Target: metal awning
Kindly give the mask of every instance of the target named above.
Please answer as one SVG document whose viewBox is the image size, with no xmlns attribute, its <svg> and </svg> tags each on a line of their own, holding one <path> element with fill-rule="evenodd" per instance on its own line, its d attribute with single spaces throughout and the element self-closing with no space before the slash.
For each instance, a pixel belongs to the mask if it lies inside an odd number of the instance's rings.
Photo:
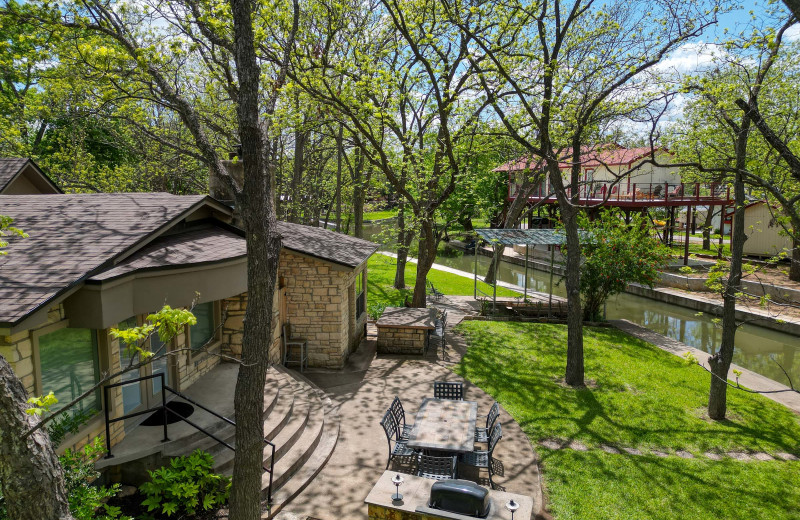
<svg viewBox="0 0 800 520">
<path fill-rule="evenodd" d="M 474 231 L 486 241 L 492 244 L 508 246 L 519 245 L 529 245 L 533 246 L 542 245 L 563 245 L 566 241 L 565 235 L 562 230 L 552 229 L 477 229 Z"/>
</svg>

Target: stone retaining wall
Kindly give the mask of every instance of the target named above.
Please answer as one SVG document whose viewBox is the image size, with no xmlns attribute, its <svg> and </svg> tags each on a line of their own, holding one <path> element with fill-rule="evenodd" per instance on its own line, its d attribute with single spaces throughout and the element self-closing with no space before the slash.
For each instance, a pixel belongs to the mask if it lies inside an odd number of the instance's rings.
<svg viewBox="0 0 800 520">
<path fill-rule="evenodd" d="M 377 352 L 384 354 L 401 354 L 420 355 L 424 354 L 428 338 L 427 329 L 388 327 L 378 326 L 377 343 Z"/>
</svg>

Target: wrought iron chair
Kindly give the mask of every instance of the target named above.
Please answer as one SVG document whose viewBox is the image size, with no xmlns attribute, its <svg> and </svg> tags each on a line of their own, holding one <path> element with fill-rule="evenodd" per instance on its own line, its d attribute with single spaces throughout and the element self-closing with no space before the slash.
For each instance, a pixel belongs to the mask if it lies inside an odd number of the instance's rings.
<svg viewBox="0 0 800 520">
<path fill-rule="evenodd" d="M 431 332 L 431 336 L 437 339 L 440 344 L 442 351 L 443 356 L 445 352 L 445 340 L 447 317 L 447 311 L 443 311 L 440 316 L 436 321 L 436 328 Z"/>
<path fill-rule="evenodd" d="M 439 399 L 459 400 L 463 400 L 463 383 L 459 382 L 434 381 L 434 398 Z"/>
<path fill-rule="evenodd" d="M 489 435 L 500 414 L 499 404 L 495 401 L 486 417 L 486 427 L 476 427 L 475 434 L 475 443 L 489 443 Z"/>
<path fill-rule="evenodd" d="M 389 448 L 389 454 L 386 467 L 387 470 L 393 458 L 398 457 L 409 457 L 416 456 L 417 452 L 412 449 L 407 447 L 405 440 L 397 440 L 397 423 L 390 410 L 387 410 L 380 423 L 383 428 L 386 435 Z"/>
<path fill-rule="evenodd" d="M 444 296 L 444 294 L 436 289 L 432 282 L 428 281 L 428 283 L 430 291 L 431 296 L 437 301 L 441 300 L 442 296 Z"/>
<path fill-rule="evenodd" d="M 419 457 L 417 475 L 426 478 L 438 480 L 451 479 L 455 479 L 457 472 L 457 456 L 436 456 L 421 454 Z"/>
<path fill-rule="evenodd" d="M 414 425 L 406 423 L 404 409 L 399 397 L 396 396 L 390 405 L 389 410 L 394 418 L 396 426 L 396 439 L 400 441 L 407 441 L 409 434 Z"/>
<path fill-rule="evenodd" d="M 291 336 L 291 327 L 289 323 L 283 325 L 283 333 L 282 337 L 284 346 L 283 363 L 286 367 L 290 363 L 298 363 L 302 373 L 307 366 L 308 361 L 307 354 L 307 340 L 300 338 Z M 291 354 L 294 349 L 298 352 L 297 357 L 293 358 Z"/>
<path fill-rule="evenodd" d="M 493 473 L 493 467 L 492 463 L 493 457 L 493 452 L 497 444 L 502 437 L 502 430 L 501 425 L 498 421 L 493 427 L 489 436 L 488 450 L 477 450 L 459 455 L 459 466 L 469 466 L 487 469 L 489 477 L 490 486 L 494 489 L 494 484 L 492 479 Z"/>
</svg>

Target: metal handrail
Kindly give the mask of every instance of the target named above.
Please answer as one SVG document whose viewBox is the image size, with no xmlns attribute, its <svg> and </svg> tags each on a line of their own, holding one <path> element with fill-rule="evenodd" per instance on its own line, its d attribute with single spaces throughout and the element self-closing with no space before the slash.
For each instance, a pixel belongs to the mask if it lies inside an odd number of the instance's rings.
<svg viewBox="0 0 800 520">
<path fill-rule="evenodd" d="M 163 435 L 162 443 L 169 441 L 168 434 L 167 413 L 170 412 L 183 421 L 235 453 L 235 447 L 231 445 L 174 410 L 168 410 L 166 406 L 166 395 L 167 391 L 196 406 L 236 428 L 236 422 L 212 410 L 182 393 L 166 385 L 163 373 L 157 373 L 104 386 L 104 407 L 106 438 L 106 459 L 112 458 L 110 428 L 111 423 L 116 422 L 148 413 L 161 410 L 164 416 Z M 115 388 L 155 378 L 159 378 L 161 382 L 161 393 L 162 401 L 161 406 L 154 407 L 113 418 L 110 417 L 109 398 L 109 390 Z M 271 504 L 275 451 L 276 445 L 264 437 L 263 443 L 270 448 L 270 460 L 269 469 L 262 464 L 262 469 L 269 473 L 269 483 L 267 491 L 267 503 Z"/>
</svg>

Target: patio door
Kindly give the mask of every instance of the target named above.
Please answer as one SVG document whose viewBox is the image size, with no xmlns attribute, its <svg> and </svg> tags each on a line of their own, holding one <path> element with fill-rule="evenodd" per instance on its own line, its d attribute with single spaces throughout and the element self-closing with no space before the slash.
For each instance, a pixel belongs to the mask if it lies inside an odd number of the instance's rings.
<svg viewBox="0 0 800 520">
<path fill-rule="evenodd" d="M 123 406 L 123 414 L 129 414 L 157 406 L 161 403 L 161 379 L 153 378 L 122 386 Z M 170 357 L 163 357 L 137 369 L 129 371 L 120 376 L 120 381 L 124 382 L 150 375 L 163 373 L 165 377 L 165 384 L 172 387 L 172 372 L 170 368 Z M 121 368 L 140 363 L 138 353 L 126 347 L 124 343 L 120 342 L 118 354 Z M 154 352 L 162 353 L 166 350 L 164 345 L 157 336 L 150 338 L 144 348 Z M 137 325 L 137 318 L 131 318 L 119 324 L 120 329 L 128 328 Z M 143 420 L 147 416 L 139 416 L 131 419 L 130 425 L 126 420 L 126 426 L 132 426 Z"/>
</svg>

